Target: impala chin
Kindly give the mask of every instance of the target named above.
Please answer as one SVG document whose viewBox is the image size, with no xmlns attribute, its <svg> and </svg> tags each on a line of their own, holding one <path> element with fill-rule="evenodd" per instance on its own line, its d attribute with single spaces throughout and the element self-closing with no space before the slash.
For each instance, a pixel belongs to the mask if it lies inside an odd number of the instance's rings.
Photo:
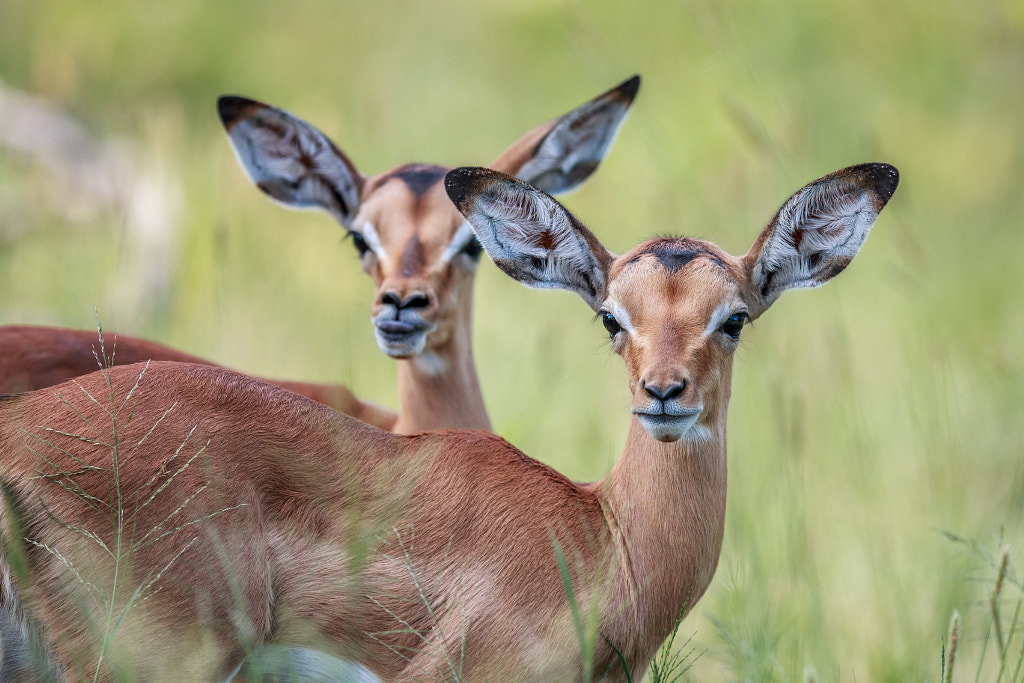
<svg viewBox="0 0 1024 683">
<path fill-rule="evenodd" d="M 701 430 L 695 426 L 702 410 L 698 409 L 679 414 L 671 414 L 663 413 L 655 414 L 640 412 L 635 413 L 641 424 L 655 440 L 665 442 L 674 442 L 683 438 L 698 437 L 699 441 L 702 437 L 698 434 Z"/>
</svg>

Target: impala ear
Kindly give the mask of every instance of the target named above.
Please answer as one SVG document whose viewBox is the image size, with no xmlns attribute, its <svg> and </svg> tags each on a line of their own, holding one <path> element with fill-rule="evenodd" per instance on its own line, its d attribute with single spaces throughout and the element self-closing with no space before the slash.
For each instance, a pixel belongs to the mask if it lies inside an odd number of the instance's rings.
<svg viewBox="0 0 1024 683">
<path fill-rule="evenodd" d="M 301 119 L 283 110 L 252 100 L 236 96 L 223 96 L 218 99 L 218 111 L 237 159 L 248 177 L 256 186 L 276 201 L 293 208 L 320 208 L 326 210 L 347 229 L 357 212 L 364 178 L 346 156 L 321 132 Z"/>
<path fill-rule="evenodd" d="M 532 130 L 519 139 L 491 164 L 491 168 L 516 176 L 544 192 L 555 194 L 568 192 L 578 187 L 590 176 L 607 154 L 637 94 L 640 84 L 640 77 L 636 74 L 622 83 L 564 115 Z"/>
<path fill-rule="evenodd" d="M 842 271 L 852 260 L 863 244 L 878 215 L 896 189 L 899 179 L 898 169 L 884 163 L 868 163 L 842 169 L 809 184 L 792 196 L 780 209 L 743 258 L 750 285 L 750 316 L 755 318 L 771 305 L 784 290 L 792 288 L 820 286 Z"/>
<path fill-rule="evenodd" d="M 607 271 L 614 257 L 589 230 L 552 197 L 520 180 L 499 172 L 482 168 L 456 168 L 445 176 L 445 187 L 451 200 L 472 226 L 481 244 L 498 267 L 517 280 L 531 287 L 565 289 L 576 292 L 596 311 L 606 297 Z"/>
</svg>

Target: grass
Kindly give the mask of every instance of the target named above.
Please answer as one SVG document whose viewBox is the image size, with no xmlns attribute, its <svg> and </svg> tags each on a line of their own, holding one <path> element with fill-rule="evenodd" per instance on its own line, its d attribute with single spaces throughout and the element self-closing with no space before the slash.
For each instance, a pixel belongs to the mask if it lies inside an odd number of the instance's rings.
<svg viewBox="0 0 1024 683">
<path fill-rule="evenodd" d="M 461 680 L 468 631 L 464 628 L 465 606 L 460 593 L 464 583 L 464 566 L 458 574 L 458 584 L 455 588 L 456 602 L 439 618 L 428 592 L 416 570 L 412 549 L 415 542 L 415 531 L 411 528 L 404 539 L 399 529 L 394 529 L 396 549 L 402 556 L 389 555 L 387 559 L 396 566 L 401 567 L 415 586 L 417 599 L 427 609 L 430 623 L 426 626 L 432 634 L 436 634 L 444 661 L 445 675 L 456 682 Z M 396 657 L 410 663 L 420 654 L 439 647 L 420 630 L 405 621 L 399 614 L 385 606 L 380 597 L 394 598 L 391 594 L 370 598 L 376 605 L 392 617 L 400 627 L 396 627 L 397 632 L 413 634 L 418 640 L 417 645 L 410 651 L 403 651 L 389 646 L 380 636 L 385 634 L 372 634 L 371 638 L 388 647 Z M 458 618 L 457 629 L 450 628 L 445 616 Z M 447 549 L 440 561 L 442 569 L 448 562 Z M 430 672 L 421 670 L 422 674 L 430 676 Z M 457 653 L 456 657 L 448 653 Z"/>
<path fill-rule="evenodd" d="M 291 213 L 271 205 L 241 176 L 213 112 L 216 95 L 233 91 L 284 106 L 324 129 L 368 173 L 413 160 L 454 165 L 485 163 L 527 129 L 638 71 L 645 79 L 634 111 L 604 167 L 566 203 L 616 252 L 658 232 L 712 237 L 732 252 L 742 252 L 780 203 L 801 184 L 849 163 L 879 159 L 901 168 L 901 185 L 854 265 L 823 290 L 787 294 L 746 334 L 736 362 L 730 429 L 730 490 L 722 562 L 709 590 L 682 627 L 702 655 L 682 680 L 739 680 L 777 661 L 782 679 L 799 679 L 810 669 L 823 681 L 935 681 L 952 610 L 961 613 L 961 646 L 975 634 L 976 585 L 963 581 L 969 563 L 934 529 L 948 529 L 965 538 L 1002 537 L 1011 549 L 1023 547 L 1024 317 L 1017 300 L 1022 287 L 1024 142 L 1019 123 L 1024 104 L 1024 18 L 1018 2 L 949 0 L 926 9 L 908 1 L 825 4 L 799 0 L 760 6 L 735 0 L 629 4 L 567 0 L 356 4 L 301 0 L 284 9 L 263 0 L 239 6 L 180 3 L 162 9 L 120 0 L 99 11 L 69 0 L 11 1 L 0 24 L 0 77 L 9 85 L 50 97 L 86 122 L 97 135 L 135 144 L 138 162 L 181 190 L 175 230 L 159 253 L 169 266 L 165 288 L 151 288 L 133 268 L 138 240 L 121 211 L 74 219 L 46 199 L 53 179 L 30 160 L 0 151 L 0 321 L 89 326 L 96 306 L 110 329 L 149 337 L 256 374 L 347 382 L 361 396 L 394 406 L 394 365 L 376 349 L 367 317 L 371 288 L 339 230 L 323 215 Z M 604 475 L 621 449 L 628 411 L 625 375 L 584 306 L 568 295 L 524 290 L 484 263 L 477 278 L 475 352 L 495 430 L 577 481 Z M 956 675 L 964 678 L 972 656 L 959 650 Z"/>
<path fill-rule="evenodd" d="M 580 646 L 580 654 L 582 662 L 582 682 L 591 683 L 594 679 L 593 659 L 596 645 L 599 635 L 600 601 L 595 599 L 586 600 L 587 605 L 581 605 L 581 598 L 589 597 L 590 591 L 584 591 L 584 596 L 580 596 L 582 585 L 573 585 L 573 572 L 578 577 L 585 574 L 586 569 L 578 562 L 573 562 L 575 566 L 571 567 L 561 544 L 553 532 L 551 535 L 551 541 L 558 566 L 573 622 L 577 641 Z"/>
<path fill-rule="evenodd" d="M 105 375 L 108 395 L 95 396 L 79 386 L 81 395 L 57 398 L 82 419 L 81 433 L 60 432 L 44 425 L 30 435 L 35 444 L 32 450 L 40 460 L 38 476 L 67 491 L 85 506 L 101 514 L 109 528 L 91 528 L 74 519 L 60 516 L 42 503 L 51 520 L 81 538 L 87 550 L 75 559 L 40 541 L 28 540 L 60 562 L 78 584 L 81 610 L 97 640 L 98 655 L 91 676 L 93 682 L 114 672 L 118 680 L 131 680 L 109 659 L 117 636 L 133 608 L 160 590 L 160 581 L 166 571 L 200 539 L 201 523 L 236 508 L 229 508 L 191 518 L 189 508 L 204 492 L 204 485 L 182 500 L 166 517 L 150 528 L 140 527 L 137 520 L 144 509 L 160 497 L 169 495 L 175 478 L 194 465 L 206 450 L 205 444 L 193 450 L 186 437 L 175 452 L 162 459 L 150 479 L 136 491 L 123 489 L 121 466 L 135 455 L 177 405 L 170 405 L 136 443 L 122 443 L 121 432 L 132 421 L 140 398 L 137 391 L 146 371 L 142 369 L 132 389 L 123 396 L 116 395 L 109 376 Z M 169 542 L 171 534 L 191 528 L 196 529 L 196 535 L 176 549 L 167 564 L 152 569 L 138 580 L 132 570 L 132 556 L 150 545 Z M 110 451 L 109 466 L 99 466 L 82 461 L 74 452 L 53 443 L 55 434 Z M 82 403 L 100 405 L 110 424 L 94 424 L 84 416 Z M 108 368 L 117 350 L 112 348 L 108 357 L 102 331 L 99 327 L 97 359 L 99 368 Z M 89 492 L 80 480 L 100 476 L 105 483 L 106 495 Z M 5 539 L 4 548 L 10 547 L 11 539 Z M 78 673 L 87 678 L 87 670 Z"/>
<path fill-rule="evenodd" d="M 950 619 L 948 637 L 943 645 L 941 662 L 942 682 L 949 683 L 956 681 L 986 681 L 1015 683 L 1024 679 L 1024 613 L 1024 586 L 1015 571 L 1010 547 L 1001 544 L 995 555 L 983 545 L 947 532 L 946 536 L 958 551 L 970 559 L 976 572 L 984 572 L 984 576 L 974 575 L 971 582 L 985 592 L 983 598 L 968 605 L 962 617 L 959 610 L 954 610 Z"/>
</svg>

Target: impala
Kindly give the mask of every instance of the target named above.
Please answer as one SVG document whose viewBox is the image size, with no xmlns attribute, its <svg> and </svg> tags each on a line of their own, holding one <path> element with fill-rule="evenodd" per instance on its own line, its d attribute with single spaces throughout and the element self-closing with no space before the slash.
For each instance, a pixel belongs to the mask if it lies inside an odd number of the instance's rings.
<svg viewBox="0 0 1024 683">
<path fill-rule="evenodd" d="M 231 675 L 247 653 L 262 647 L 310 648 L 355 662 L 384 680 L 580 680 L 586 667 L 608 681 L 639 680 L 662 640 L 703 595 L 715 571 L 722 541 L 726 503 L 726 421 L 734 353 L 746 321 L 760 317 L 786 288 L 821 286 L 849 265 L 899 181 L 896 169 L 883 163 L 846 168 L 809 184 L 789 198 L 743 256 L 732 256 L 709 241 L 656 237 L 617 257 L 553 198 L 517 179 L 486 169 L 456 169 L 447 175 L 445 188 L 499 268 L 529 286 L 574 290 L 599 316 L 628 372 L 632 415 L 623 452 L 607 477 L 593 484 L 577 484 L 489 433 L 447 430 L 402 437 L 382 431 L 254 379 L 214 367 L 161 363 L 120 367 L 0 402 L 0 462 L 4 462 L 4 558 L 13 578 L 4 605 L 43 644 L 51 666 L 73 676 L 90 673 L 100 653 L 102 610 L 89 601 L 94 592 L 110 594 L 118 579 L 109 560 L 94 548 L 115 543 L 111 509 L 126 508 L 123 526 L 163 538 L 138 548 L 123 579 L 144 592 L 105 651 L 109 668 L 149 681 L 170 671 L 184 679 Z M 111 471 L 112 422 L 122 451 L 115 505 Z"/>
<path fill-rule="evenodd" d="M 95 371 L 101 366 L 126 365 L 149 360 L 162 360 L 200 364 L 212 364 L 206 360 L 149 340 L 118 334 L 106 334 L 101 345 L 97 331 L 30 325 L 2 325 L 0 329 L 0 393 L 16 393 L 53 386 L 72 378 Z M 268 380 L 281 387 L 302 395 L 381 428 L 388 429 L 395 424 L 396 414 L 371 402 L 359 399 L 344 385 L 278 380 Z"/>
<path fill-rule="evenodd" d="M 376 285 L 371 313 L 379 348 L 398 361 L 398 415 L 357 397 L 340 385 L 274 381 L 278 385 L 385 429 L 405 433 L 447 427 L 491 429 L 476 372 L 471 344 L 472 282 L 481 250 L 472 230 L 446 196 L 441 182 L 447 169 L 438 165 L 404 164 L 374 176 L 364 176 L 344 153 L 319 130 L 286 111 L 242 97 L 224 96 L 218 102 L 219 113 L 239 162 L 253 183 L 275 200 L 291 207 L 325 209 L 350 235 L 364 269 Z M 497 158 L 491 167 L 513 174 L 549 192 L 560 193 L 575 189 L 591 175 L 609 150 L 640 86 L 638 75 L 575 109 L 525 134 Z M 97 369 L 96 332 L 32 326 L 0 326 L 0 394 L 43 388 Z M 146 340 L 117 335 L 114 354 L 108 347 L 104 364 L 126 364 L 148 359 L 200 363 L 209 362 Z"/>
</svg>

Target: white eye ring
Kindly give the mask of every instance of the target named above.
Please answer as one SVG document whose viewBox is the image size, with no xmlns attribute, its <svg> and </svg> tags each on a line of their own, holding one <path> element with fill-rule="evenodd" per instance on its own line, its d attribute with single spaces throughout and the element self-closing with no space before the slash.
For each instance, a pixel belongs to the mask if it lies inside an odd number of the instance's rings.
<svg viewBox="0 0 1024 683">
<path fill-rule="evenodd" d="M 465 220 L 459 227 L 448 246 L 445 249 L 441 256 L 441 263 L 447 263 L 456 255 L 463 252 L 471 243 L 477 239 L 469 222 Z"/>
</svg>

